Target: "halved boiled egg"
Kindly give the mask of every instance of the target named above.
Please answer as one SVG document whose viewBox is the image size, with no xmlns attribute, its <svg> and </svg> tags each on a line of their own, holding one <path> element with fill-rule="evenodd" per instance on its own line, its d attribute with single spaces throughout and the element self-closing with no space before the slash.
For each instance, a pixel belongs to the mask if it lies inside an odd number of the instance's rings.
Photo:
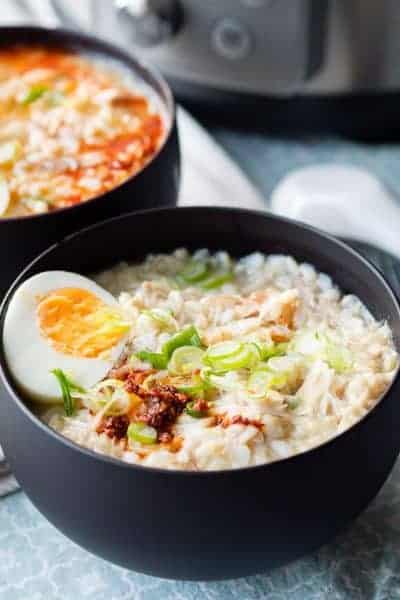
<svg viewBox="0 0 400 600">
<path fill-rule="evenodd" d="M 123 350 L 131 325 L 124 317 L 116 299 L 108 292 L 91 280 L 75 273 L 60 271 L 48 271 L 34 276 L 24 282 L 17 290 L 10 301 L 4 322 L 4 343 L 5 357 L 10 371 L 17 384 L 32 400 L 46 403 L 53 402 L 62 402 L 59 385 L 55 376 L 50 372 L 54 369 L 60 369 L 76 384 L 85 389 L 89 388 L 104 378 Z"/>
</svg>

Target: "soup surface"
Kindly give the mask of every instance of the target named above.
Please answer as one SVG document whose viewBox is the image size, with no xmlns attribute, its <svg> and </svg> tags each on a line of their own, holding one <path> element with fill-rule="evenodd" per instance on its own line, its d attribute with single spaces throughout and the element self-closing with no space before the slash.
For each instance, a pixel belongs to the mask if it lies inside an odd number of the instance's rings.
<svg viewBox="0 0 400 600">
<path fill-rule="evenodd" d="M 158 150 L 164 135 L 163 120 L 148 100 L 128 81 L 121 75 L 77 54 L 43 47 L 14 47 L 0 52 L 0 217 L 16 217 L 42 213 L 72 206 L 95 197 L 115 187 L 141 169 Z"/>
<path fill-rule="evenodd" d="M 343 295 L 326 274 L 320 273 L 310 264 L 300 263 L 290 256 L 253 254 L 236 261 L 223 251 L 212 255 L 205 249 L 191 255 L 184 249 L 168 255 L 152 255 L 139 265 L 121 264 L 96 276 L 96 281 L 117 299 L 127 334 L 124 350 L 102 381 L 87 389 L 78 389 L 77 372 L 69 371 L 74 409 L 57 406 L 41 410 L 41 416 L 49 425 L 78 444 L 128 462 L 157 467 L 194 470 L 230 469 L 266 463 L 307 450 L 339 434 L 361 419 L 378 401 L 393 379 L 398 365 L 398 357 L 388 323 L 376 321 L 359 299 L 352 295 Z M 60 356 L 52 367 L 64 365 Z"/>
</svg>

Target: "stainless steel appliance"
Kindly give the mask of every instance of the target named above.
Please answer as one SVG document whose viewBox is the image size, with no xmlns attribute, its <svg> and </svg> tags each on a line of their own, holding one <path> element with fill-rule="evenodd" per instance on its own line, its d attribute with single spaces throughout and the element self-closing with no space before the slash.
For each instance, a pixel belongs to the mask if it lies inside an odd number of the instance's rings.
<svg viewBox="0 0 400 600">
<path fill-rule="evenodd" d="M 136 50 L 146 59 L 160 68 L 172 83 L 181 98 L 209 107 L 223 107 L 222 113 L 246 112 L 279 127 L 300 125 L 310 128 L 328 126 L 379 135 L 397 134 L 400 127 L 398 106 L 400 86 L 400 4 L 398 0 L 261 0 L 89 0 L 72 3 L 68 0 L 49 0 L 56 15 L 64 24 L 88 28 Z"/>
</svg>

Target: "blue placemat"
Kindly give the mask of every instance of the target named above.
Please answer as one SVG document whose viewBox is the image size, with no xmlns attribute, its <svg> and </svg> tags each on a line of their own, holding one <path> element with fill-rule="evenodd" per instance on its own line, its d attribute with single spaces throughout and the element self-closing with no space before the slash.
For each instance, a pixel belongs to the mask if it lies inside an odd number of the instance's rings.
<svg viewBox="0 0 400 600">
<path fill-rule="evenodd" d="M 386 484 L 377 499 L 349 530 L 315 554 L 270 574 L 219 583 L 184 583 L 165 581 L 129 572 L 94 557 L 76 546 L 51 526 L 36 510 L 22 492 L 0 500 L 0 600 L 200 600 L 223 600 L 232 598 L 250 600 L 400 600 L 400 468 L 398 464 L 391 478 Z M 289 169 L 319 161 L 331 161 L 351 163 L 367 167 L 395 189 L 400 189 L 400 173 L 398 168 L 400 152 L 396 146 L 366 146 L 339 140 L 325 140 L 311 139 L 299 141 L 269 139 L 261 135 L 240 133 L 222 129 L 214 129 L 216 137 L 237 160 L 267 196 L 277 182 Z M 373 251 L 373 255 L 391 276 L 397 277 L 399 269 L 389 256 Z"/>
<path fill-rule="evenodd" d="M 94 557 L 76 546 L 62 535 L 39 514 L 22 492 L 0 500 L 0 600 L 229 600 L 394 600 L 400 598 L 400 499 L 398 482 L 400 471 L 398 467 L 372 506 L 353 525 L 351 529 L 315 554 L 269 574 L 231 581 L 212 583 L 172 582 L 128 572 Z"/>
</svg>

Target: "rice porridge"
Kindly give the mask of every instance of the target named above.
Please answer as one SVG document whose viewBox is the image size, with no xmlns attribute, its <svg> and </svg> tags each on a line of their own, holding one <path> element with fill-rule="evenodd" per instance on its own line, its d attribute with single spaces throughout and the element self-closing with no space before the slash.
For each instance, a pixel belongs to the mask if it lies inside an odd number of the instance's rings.
<svg viewBox="0 0 400 600">
<path fill-rule="evenodd" d="M 300 264 L 291 256 L 252 254 L 236 261 L 225 252 L 196 251 L 192 256 L 184 248 L 167 255 L 149 255 L 142 264 L 120 264 L 95 276 L 95 281 L 116 297 L 125 323 L 129 323 L 129 333 L 122 353 L 105 378 L 88 390 L 70 386 L 75 409 L 68 417 L 61 406 L 41 408 L 41 416 L 51 427 L 80 445 L 127 462 L 170 469 L 213 470 L 239 468 L 271 462 L 307 450 L 339 434 L 360 420 L 378 401 L 393 379 L 398 365 L 398 357 L 388 323 L 376 321 L 358 297 L 342 294 L 327 274 L 319 273 L 311 264 Z"/>
</svg>

